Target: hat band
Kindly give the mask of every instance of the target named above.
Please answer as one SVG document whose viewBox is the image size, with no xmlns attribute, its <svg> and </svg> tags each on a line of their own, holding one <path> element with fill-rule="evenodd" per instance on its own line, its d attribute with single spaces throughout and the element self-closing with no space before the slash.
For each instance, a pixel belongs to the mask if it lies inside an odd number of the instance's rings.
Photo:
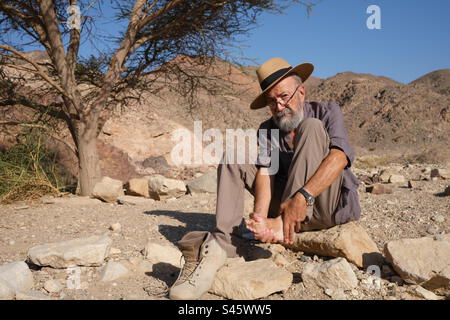
<svg viewBox="0 0 450 320">
<path fill-rule="evenodd" d="M 273 73 L 264 79 L 260 84 L 260 86 L 263 91 L 268 87 L 275 81 L 291 69 L 292 69 L 292 66 L 289 67 L 285 68 L 284 68 L 277 71 Z"/>
</svg>

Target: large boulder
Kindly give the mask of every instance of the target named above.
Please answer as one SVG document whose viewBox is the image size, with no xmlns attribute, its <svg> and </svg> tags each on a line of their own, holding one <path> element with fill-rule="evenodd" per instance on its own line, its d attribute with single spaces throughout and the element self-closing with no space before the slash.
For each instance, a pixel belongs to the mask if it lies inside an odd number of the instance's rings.
<svg viewBox="0 0 450 320">
<path fill-rule="evenodd" d="M 217 191 L 217 170 L 212 170 L 198 177 L 187 182 L 187 187 L 189 191 L 191 194 L 200 193 L 216 193 Z"/>
<path fill-rule="evenodd" d="M 443 275 L 442 278 L 443 285 L 445 285 L 445 272 L 450 264 L 450 234 L 431 237 L 425 237 L 413 239 L 403 239 L 388 242 L 385 246 L 384 250 L 386 258 L 392 265 L 395 270 L 407 283 L 420 285 L 429 281 L 428 285 L 438 287 L 439 275 Z"/>
<path fill-rule="evenodd" d="M 25 262 L 21 261 L 12 262 L 0 265 L 0 297 L 2 293 L 8 295 L 12 288 L 13 292 L 21 291 L 27 291 L 31 289 L 34 284 L 33 276 L 28 266 Z"/>
<path fill-rule="evenodd" d="M 102 180 L 96 183 L 93 190 L 93 196 L 106 202 L 113 203 L 117 202 L 118 198 L 124 194 L 123 185 L 122 181 L 109 178 L 110 177 L 103 177 Z"/>
<path fill-rule="evenodd" d="M 248 262 L 237 262 L 225 265 L 217 273 L 210 292 L 228 299 L 239 300 L 249 300 L 263 298 L 268 296 L 276 292 L 287 290 L 292 283 L 293 277 L 292 273 L 278 267 L 270 260 L 264 259 Z"/>
<path fill-rule="evenodd" d="M 148 178 L 149 193 L 150 197 L 156 200 L 161 200 L 172 197 L 177 198 L 186 194 L 186 186 L 184 182 L 180 180 L 172 179 L 167 178 L 161 175 L 153 175 Z"/>
<path fill-rule="evenodd" d="M 357 266 L 366 268 L 370 265 L 382 265 L 383 258 L 377 246 L 364 229 L 354 222 L 339 225 L 329 229 L 319 231 L 307 232 L 303 232 L 296 234 L 295 244 L 288 246 L 289 248 L 307 253 L 315 254 L 323 256 L 338 257 L 343 257 Z"/>
<path fill-rule="evenodd" d="M 314 284 L 324 289 L 335 289 L 350 290 L 354 288 L 358 285 L 358 280 L 349 263 L 343 258 L 337 258 L 321 263 L 309 263 L 303 268 L 302 277 L 305 287 L 309 287 Z"/>
<path fill-rule="evenodd" d="M 113 241 L 106 235 L 99 236 L 93 236 L 85 238 L 81 238 L 62 242 L 38 245 L 28 250 L 28 259 L 33 263 L 40 266 L 49 266 L 55 268 L 65 268 L 77 266 L 100 266 L 104 264 L 104 260 L 108 255 Z"/>
</svg>

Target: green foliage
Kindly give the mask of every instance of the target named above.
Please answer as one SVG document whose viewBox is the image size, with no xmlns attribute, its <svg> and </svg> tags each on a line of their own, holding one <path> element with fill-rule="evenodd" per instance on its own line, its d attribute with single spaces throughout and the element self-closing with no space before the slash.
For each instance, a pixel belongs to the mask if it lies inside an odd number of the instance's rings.
<svg viewBox="0 0 450 320">
<path fill-rule="evenodd" d="M 18 138 L 19 143 L 7 150 L 0 151 L 0 203 L 10 203 L 15 201 L 35 199 L 47 194 L 58 195 L 65 187 L 65 179 L 60 168 L 57 163 L 57 158 L 56 153 L 45 149 L 45 136 L 40 129 L 32 128 L 22 133 Z"/>
</svg>

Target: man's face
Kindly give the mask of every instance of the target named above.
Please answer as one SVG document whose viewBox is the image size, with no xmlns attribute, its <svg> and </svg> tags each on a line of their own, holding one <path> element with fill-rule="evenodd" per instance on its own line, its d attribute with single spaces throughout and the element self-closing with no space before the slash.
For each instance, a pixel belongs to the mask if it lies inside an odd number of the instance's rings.
<svg viewBox="0 0 450 320">
<path fill-rule="evenodd" d="M 287 77 L 279 82 L 266 93 L 266 102 L 272 114 L 274 120 L 280 130 L 288 132 L 294 130 L 299 124 L 303 118 L 303 106 L 305 99 L 305 90 L 303 85 L 298 85 L 297 81 L 292 77 Z"/>
</svg>

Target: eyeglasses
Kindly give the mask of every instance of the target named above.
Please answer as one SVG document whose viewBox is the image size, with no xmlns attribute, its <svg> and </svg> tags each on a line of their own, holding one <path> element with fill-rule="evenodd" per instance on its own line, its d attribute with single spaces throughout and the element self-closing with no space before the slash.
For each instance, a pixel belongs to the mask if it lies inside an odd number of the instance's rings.
<svg viewBox="0 0 450 320">
<path fill-rule="evenodd" d="M 282 102 L 280 102 L 277 100 L 273 100 L 267 103 L 266 106 L 272 109 L 273 108 L 274 108 L 279 104 L 283 107 L 287 107 L 287 106 L 301 85 L 298 85 L 292 95 L 288 98 L 285 96 L 286 97 L 281 97 Z"/>
</svg>

